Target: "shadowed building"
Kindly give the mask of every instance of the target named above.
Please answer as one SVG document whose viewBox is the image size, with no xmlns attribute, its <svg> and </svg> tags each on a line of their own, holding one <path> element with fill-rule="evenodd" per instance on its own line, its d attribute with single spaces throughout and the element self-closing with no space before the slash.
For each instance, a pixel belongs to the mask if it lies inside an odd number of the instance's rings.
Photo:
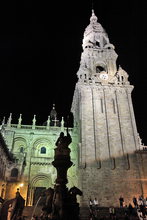
<svg viewBox="0 0 147 220">
<path fill-rule="evenodd" d="M 7 173 L 10 166 L 14 167 L 13 166 L 14 164 L 14 159 L 11 153 L 12 152 L 9 152 L 8 148 L 5 142 L 2 133 L 3 135 L 3 125 L 1 126 L 0 139 L 0 199 L 4 199 L 5 197 L 6 191 L 7 177 Z"/>
</svg>

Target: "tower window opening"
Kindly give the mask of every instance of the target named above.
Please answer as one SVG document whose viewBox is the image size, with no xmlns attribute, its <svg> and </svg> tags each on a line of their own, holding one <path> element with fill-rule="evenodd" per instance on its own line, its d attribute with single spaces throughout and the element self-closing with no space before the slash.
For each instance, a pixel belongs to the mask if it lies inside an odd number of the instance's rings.
<svg viewBox="0 0 147 220">
<path fill-rule="evenodd" d="M 99 47 L 100 47 L 100 43 L 96 41 L 96 46 Z"/>
<path fill-rule="evenodd" d="M 20 153 L 23 153 L 24 152 L 24 148 L 22 146 L 20 149 Z"/>
<path fill-rule="evenodd" d="M 11 177 L 18 177 L 18 169 L 17 168 L 13 168 L 11 171 Z"/>
<path fill-rule="evenodd" d="M 121 77 L 122 85 L 124 81 L 124 77 L 122 75 Z"/>
<path fill-rule="evenodd" d="M 106 70 L 101 66 L 96 66 L 96 73 L 100 73 L 101 72 Z"/>
<path fill-rule="evenodd" d="M 44 147 L 42 147 L 40 153 L 42 154 L 46 154 L 46 148 Z"/>
</svg>

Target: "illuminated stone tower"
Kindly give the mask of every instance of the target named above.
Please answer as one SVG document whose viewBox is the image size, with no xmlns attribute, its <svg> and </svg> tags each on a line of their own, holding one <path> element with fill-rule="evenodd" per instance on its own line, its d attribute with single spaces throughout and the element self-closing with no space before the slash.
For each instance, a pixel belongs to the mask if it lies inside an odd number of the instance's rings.
<svg viewBox="0 0 147 220">
<path fill-rule="evenodd" d="M 99 22 L 98 22 L 93 10 L 92 15 L 90 19 L 90 23 L 85 30 L 83 41 L 83 51 L 81 57 L 80 67 L 77 73 L 78 79 L 75 90 L 72 106 L 72 111 L 74 115 L 75 125 L 77 125 L 79 133 L 79 183 L 83 192 L 83 204 L 87 203 L 89 197 L 97 197 L 101 205 L 118 204 L 118 199 L 120 195 L 124 196 L 126 202 L 132 201 L 134 195 L 138 196 L 144 193 L 144 189 L 141 180 L 140 172 L 137 160 L 137 155 L 135 152 L 140 148 L 138 132 L 137 131 L 133 108 L 131 94 L 133 87 L 128 80 L 128 75 L 126 71 L 116 65 L 117 55 L 112 44 L 109 41 L 107 34 Z"/>
</svg>

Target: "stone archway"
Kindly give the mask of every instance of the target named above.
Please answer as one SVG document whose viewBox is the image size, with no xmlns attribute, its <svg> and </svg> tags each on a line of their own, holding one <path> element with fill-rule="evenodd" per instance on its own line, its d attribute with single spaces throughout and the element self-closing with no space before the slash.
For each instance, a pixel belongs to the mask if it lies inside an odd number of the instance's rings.
<svg viewBox="0 0 147 220">
<path fill-rule="evenodd" d="M 52 186 L 52 184 L 51 177 L 48 175 L 43 174 L 39 174 L 32 178 L 32 179 L 30 183 L 29 191 L 28 196 L 29 194 L 28 202 L 30 206 L 34 205 L 36 203 L 39 198 L 42 191 Z"/>
</svg>

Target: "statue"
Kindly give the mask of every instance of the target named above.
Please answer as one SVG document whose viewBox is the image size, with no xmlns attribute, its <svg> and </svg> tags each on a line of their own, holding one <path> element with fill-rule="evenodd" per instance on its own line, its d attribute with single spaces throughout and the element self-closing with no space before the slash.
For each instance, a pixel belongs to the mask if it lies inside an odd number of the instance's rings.
<svg viewBox="0 0 147 220">
<path fill-rule="evenodd" d="M 129 84 L 128 77 L 129 77 L 126 71 L 121 68 L 123 67 L 119 66 L 118 72 L 116 74 L 118 79 L 118 83 L 121 84 Z"/>
<path fill-rule="evenodd" d="M 82 191 L 78 189 L 78 188 L 74 186 L 69 191 L 66 185 L 68 183 L 67 176 L 67 170 L 71 167 L 73 163 L 70 160 L 70 150 L 69 145 L 72 141 L 70 134 L 68 132 L 68 128 L 66 137 L 62 131 L 60 135 L 55 144 L 56 146 L 55 150 L 54 161 L 52 162 L 53 166 L 57 169 L 57 177 L 55 183 L 54 189 L 50 188 L 45 192 L 46 198 L 45 205 L 42 209 L 42 213 L 40 217 L 40 219 L 45 220 L 79 220 L 79 203 L 78 205 L 76 196 L 78 195 L 82 196 Z"/>
<path fill-rule="evenodd" d="M 75 196 L 79 195 L 82 196 L 82 194 L 83 194 L 81 190 L 74 186 L 74 187 L 71 188 L 68 193 L 69 193 L 70 198 L 72 203 L 77 203 L 77 197 Z"/>
<path fill-rule="evenodd" d="M 80 213 L 79 203 L 77 203 L 77 195 L 82 196 L 83 194 L 81 190 L 74 186 L 68 191 L 69 197 L 70 208 L 69 211 L 71 218 L 69 219 L 74 220 L 79 220 L 79 211 Z"/>
<path fill-rule="evenodd" d="M 63 132 L 61 132 L 59 138 L 57 139 L 56 146 L 59 148 L 67 148 L 68 146 L 72 141 L 70 134 L 67 132 L 67 137 L 66 135 L 65 137 Z"/>
</svg>

